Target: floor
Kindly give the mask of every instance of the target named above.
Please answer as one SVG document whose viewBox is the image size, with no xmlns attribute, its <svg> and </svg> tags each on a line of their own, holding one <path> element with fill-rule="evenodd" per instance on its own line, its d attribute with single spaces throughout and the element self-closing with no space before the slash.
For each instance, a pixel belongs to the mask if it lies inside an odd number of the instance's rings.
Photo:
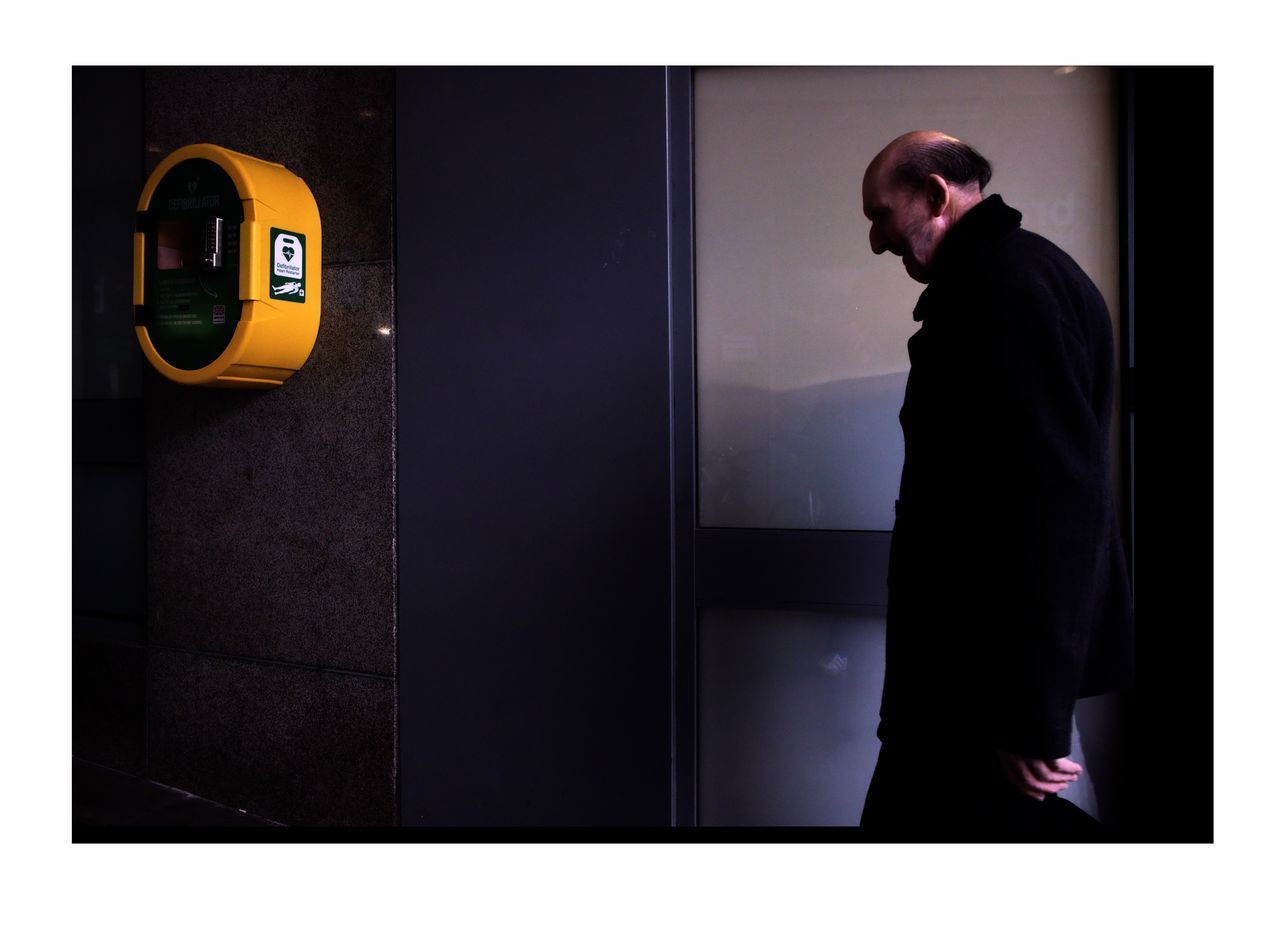
<svg viewBox="0 0 1280 938">
<path fill-rule="evenodd" d="M 72 772 L 72 805 L 73 837 L 77 828 L 157 827 L 170 828 L 283 826 L 276 823 L 188 793 L 73 757 Z"/>
</svg>

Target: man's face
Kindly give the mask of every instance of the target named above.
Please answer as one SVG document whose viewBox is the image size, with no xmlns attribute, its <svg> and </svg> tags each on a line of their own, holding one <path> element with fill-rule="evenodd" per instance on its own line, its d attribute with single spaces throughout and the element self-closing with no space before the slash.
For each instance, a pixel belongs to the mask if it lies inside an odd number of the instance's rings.
<svg viewBox="0 0 1280 938">
<path fill-rule="evenodd" d="M 929 265 L 940 234 L 925 193 L 890 183 L 888 169 L 874 167 L 863 180 L 864 215 L 872 222 L 869 237 L 872 250 L 877 255 L 886 251 L 901 257 L 908 275 L 917 282 L 928 283 Z"/>
</svg>

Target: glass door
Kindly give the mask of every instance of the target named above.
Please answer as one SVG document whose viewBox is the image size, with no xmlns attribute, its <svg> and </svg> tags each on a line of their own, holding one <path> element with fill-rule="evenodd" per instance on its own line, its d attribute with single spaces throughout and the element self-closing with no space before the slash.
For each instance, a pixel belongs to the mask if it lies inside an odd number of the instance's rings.
<svg viewBox="0 0 1280 938">
<path fill-rule="evenodd" d="M 906 276 L 896 258 L 872 254 L 860 199 L 863 169 L 885 144 L 908 129 L 940 129 L 973 143 L 996 170 L 986 193 L 997 193 L 1024 214 L 1023 225 L 1062 246 L 1095 279 L 1115 317 L 1120 310 L 1115 79 L 1109 68 L 713 68 L 692 74 L 692 168 L 693 354 L 696 377 L 695 486 L 696 619 L 678 642 L 687 664 L 680 714 L 696 715 L 696 731 L 677 735 L 697 771 L 685 774 L 682 822 L 709 825 L 856 825 L 878 749 L 875 733 L 882 677 L 888 543 L 902 458 L 898 419 L 908 367 L 907 342 L 918 326 L 910 316 L 921 287 Z M 1079 784 L 1074 796 L 1092 810 L 1092 785 Z M 982 603 L 982 596 L 964 596 L 956 603 Z"/>
</svg>

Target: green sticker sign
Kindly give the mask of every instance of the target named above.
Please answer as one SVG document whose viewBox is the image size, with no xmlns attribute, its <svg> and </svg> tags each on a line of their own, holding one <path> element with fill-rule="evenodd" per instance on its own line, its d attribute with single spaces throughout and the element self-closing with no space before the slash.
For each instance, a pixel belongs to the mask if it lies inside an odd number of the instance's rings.
<svg viewBox="0 0 1280 938">
<path fill-rule="evenodd" d="M 271 299 L 300 303 L 305 303 L 306 265 L 306 251 L 305 236 L 299 233 L 276 228 L 270 228 L 270 285 Z"/>
</svg>

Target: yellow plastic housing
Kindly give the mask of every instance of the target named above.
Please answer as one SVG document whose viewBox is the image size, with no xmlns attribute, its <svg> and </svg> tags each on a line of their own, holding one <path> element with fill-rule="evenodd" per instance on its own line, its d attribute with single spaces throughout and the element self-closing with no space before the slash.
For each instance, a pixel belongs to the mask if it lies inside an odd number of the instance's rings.
<svg viewBox="0 0 1280 938">
<path fill-rule="evenodd" d="M 242 304 L 241 317 L 225 350 L 213 362 L 197 371 L 176 368 L 159 355 L 144 324 L 134 327 L 144 355 L 159 372 L 177 383 L 228 388 L 267 388 L 280 385 L 302 367 L 314 346 L 320 323 L 322 251 L 320 217 L 316 201 L 304 181 L 283 166 L 210 144 L 195 144 L 179 148 L 164 159 L 151 174 L 141 194 L 136 210 L 147 212 L 156 189 L 168 170 L 187 159 L 206 159 L 220 166 L 233 180 L 243 205 L 244 219 L 240 227 L 239 297 Z M 270 287 L 270 232 L 272 227 L 299 232 L 306 236 L 308 259 L 305 269 L 305 302 L 272 302 Z M 134 232 L 133 299 L 136 306 L 144 305 L 146 242 L 143 232 Z"/>
</svg>

